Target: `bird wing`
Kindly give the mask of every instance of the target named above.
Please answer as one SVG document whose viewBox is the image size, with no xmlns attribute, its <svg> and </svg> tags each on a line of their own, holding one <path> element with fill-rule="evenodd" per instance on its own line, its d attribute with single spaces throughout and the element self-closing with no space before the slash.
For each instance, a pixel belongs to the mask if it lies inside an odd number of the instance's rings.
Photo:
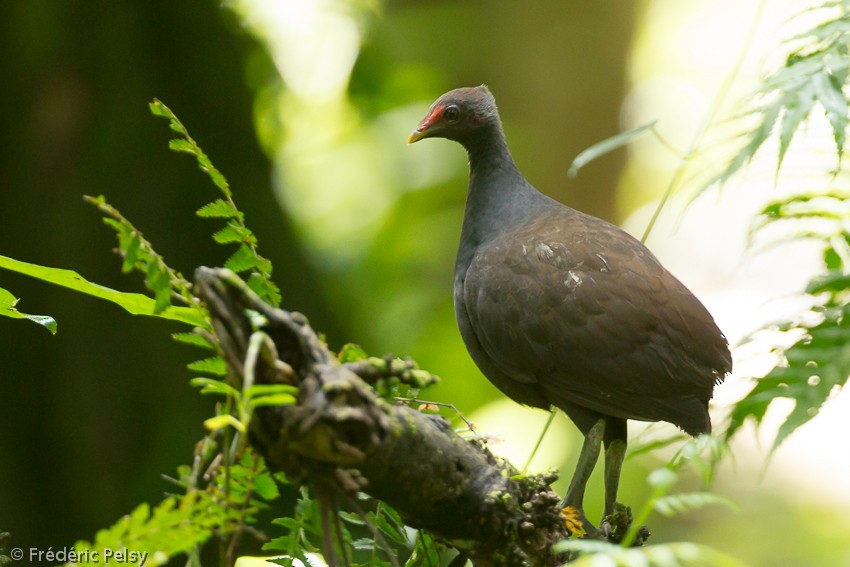
<svg viewBox="0 0 850 567">
<path fill-rule="evenodd" d="M 481 347 L 506 378 L 523 383 L 538 383 L 551 403 L 558 406 L 559 396 L 593 410 L 633 419 L 680 421 L 675 405 L 685 399 L 704 405 L 711 396 L 714 385 L 732 368 L 726 341 L 701 303 L 638 241 L 606 222 L 565 207 L 522 224 L 476 250 L 462 281 L 463 305 L 471 327 Z"/>
</svg>

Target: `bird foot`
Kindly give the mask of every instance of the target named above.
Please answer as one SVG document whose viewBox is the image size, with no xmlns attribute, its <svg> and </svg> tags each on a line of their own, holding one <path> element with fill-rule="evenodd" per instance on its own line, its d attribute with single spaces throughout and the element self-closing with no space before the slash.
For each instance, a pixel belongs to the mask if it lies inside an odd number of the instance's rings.
<svg viewBox="0 0 850 567">
<path fill-rule="evenodd" d="M 598 530 L 586 519 L 583 510 L 568 505 L 563 507 L 560 513 L 563 519 L 564 526 L 571 535 L 580 538 L 584 538 L 588 537 L 589 530 L 594 532 Z"/>
<path fill-rule="evenodd" d="M 599 527 L 594 526 L 586 517 L 583 510 L 570 506 L 565 506 L 561 511 L 565 528 L 572 536 L 582 539 L 591 539 L 620 544 L 628 532 L 633 521 L 633 517 L 630 507 L 616 502 L 613 512 L 603 517 Z M 645 526 L 640 526 L 632 546 L 642 546 L 650 536 L 650 530 Z"/>
</svg>

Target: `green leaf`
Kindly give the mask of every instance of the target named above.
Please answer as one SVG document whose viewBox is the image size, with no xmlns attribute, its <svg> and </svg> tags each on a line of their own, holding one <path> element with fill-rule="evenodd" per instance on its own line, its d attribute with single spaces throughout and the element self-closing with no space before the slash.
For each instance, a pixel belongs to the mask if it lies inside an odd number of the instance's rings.
<svg viewBox="0 0 850 567">
<path fill-rule="evenodd" d="M 272 475 L 267 472 L 257 476 L 254 482 L 254 487 L 257 494 L 262 498 L 266 500 L 273 500 L 279 496 L 279 489 Z"/>
<path fill-rule="evenodd" d="M 210 163 L 207 172 L 213 182 L 225 195 L 230 196 L 231 192 L 227 181 L 225 177 Z"/>
<path fill-rule="evenodd" d="M 281 302 L 281 295 L 278 287 L 268 276 L 257 273 L 252 273 L 247 280 L 247 286 L 260 296 L 259 297 L 274 307 L 278 307 Z"/>
<path fill-rule="evenodd" d="M 732 557 L 705 545 L 687 542 L 679 542 L 659 544 L 636 548 L 625 548 L 606 542 L 579 539 L 561 541 L 553 546 L 553 552 L 558 553 L 572 552 L 582 554 L 574 561 L 569 563 L 570 567 L 674 567 L 685 564 L 701 564 L 716 567 L 743 567 L 743 563 Z"/>
<path fill-rule="evenodd" d="M 215 347 L 207 338 L 197 333 L 193 333 L 174 333 L 171 335 L 172 339 L 178 342 L 195 346 L 209 350 L 213 350 Z"/>
<path fill-rule="evenodd" d="M 200 394 L 214 394 L 227 396 L 231 396 L 237 399 L 241 396 L 240 392 L 228 384 L 222 381 L 214 379 L 199 377 L 190 380 L 190 386 L 201 388 Z"/>
<path fill-rule="evenodd" d="M 272 406 L 278 406 L 291 405 L 297 402 L 297 400 L 292 394 L 274 394 L 270 395 L 265 395 L 251 398 L 249 406 L 253 409 L 257 407 Z"/>
<path fill-rule="evenodd" d="M 96 533 L 93 543 L 82 541 L 76 543 L 74 547 L 77 553 L 88 551 L 90 557 L 94 556 L 91 552 L 96 550 L 101 558 L 105 549 L 116 550 L 127 547 L 134 552 L 147 554 L 146 565 L 154 567 L 167 564 L 171 557 L 190 552 L 196 546 L 204 543 L 226 524 L 227 518 L 225 509 L 215 503 L 210 496 L 198 491 L 191 491 L 180 497 L 169 497 L 153 507 L 145 503 L 138 506 L 128 515 L 123 516 L 113 525 Z"/>
<path fill-rule="evenodd" d="M 246 244 L 242 244 L 230 258 L 225 263 L 224 267 L 229 269 L 237 273 L 245 272 L 256 267 L 259 262 L 254 250 Z"/>
<path fill-rule="evenodd" d="M 41 326 L 47 329 L 50 333 L 55 335 L 58 329 L 58 325 L 54 318 L 48 316 L 27 314 L 19 311 L 16 307 L 19 300 L 12 294 L 3 288 L 0 288 L 0 315 L 12 318 L 28 320 Z"/>
<path fill-rule="evenodd" d="M 193 362 L 187 365 L 188 369 L 197 372 L 211 374 L 219 376 L 227 376 L 227 366 L 223 359 L 219 356 L 216 356 Z"/>
<path fill-rule="evenodd" d="M 593 160 L 614 150 L 626 145 L 649 130 L 652 130 L 657 123 L 657 120 L 650 123 L 631 129 L 601 141 L 580 152 L 573 161 L 567 174 L 571 177 L 575 177 L 580 169 Z"/>
<path fill-rule="evenodd" d="M 149 289 L 154 292 L 155 305 L 154 309 L 156 313 L 161 313 L 170 306 L 172 289 L 171 286 L 171 277 L 166 267 L 159 261 L 155 261 L 150 264 L 146 273 L 145 282 Z"/>
<path fill-rule="evenodd" d="M 186 153 L 197 156 L 197 150 L 195 146 L 185 139 L 173 139 L 169 141 L 169 147 L 172 151 Z"/>
<path fill-rule="evenodd" d="M 241 218 L 241 213 L 237 210 L 229 203 L 222 199 L 218 199 L 205 205 L 196 211 L 196 215 L 203 218 Z"/>
<path fill-rule="evenodd" d="M 640 437 L 634 442 L 630 440 L 629 445 L 629 449 L 626 458 L 630 459 L 644 454 L 651 453 L 687 439 L 686 434 L 678 433 L 668 437 L 660 439 L 653 439 L 643 442 L 640 441 Z"/>
<path fill-rule="evenodd" d="M 349 362 L 353 362 L 365 359 L 369 356 L 360 345 L 353 343 L 346 343 L 341 349 L 338 355 L 339 362 L 344 364 Z"/>
<path fill-rule="evenodd" d="M 658 498 L 653 501 L 653 506 L 657 512 L 667 517 L 671 517 L 686 512 L 703 508 L 710 505 L 722 505 L 732 509 L 737 509 L 737 506 L 730 500 L 721 496 L 708 492 L 691 492 L 689 493 L 682 493 L 665 496 Z"/>
<path fill-rule="evenodd" d="M 665 491 L 672 487 L 676 482 L 678 477 L 675 472 L 665 466 L 650 473 L 647 478 L 648 483 L 654 488 Z"/>
<path fill-rule="evenodd" d="M 133 231 L 126 245 L 122 243 L 119 246 L 123 254 L 122 271 L 125 274 L 130 272 L 134 269 L 139 258 L 142 241 L 140 235 L 134 231 Z"/>
<path fill-rule="evenodd" d="M 249 242 L 256 245 L 256 238 L 250 230 L 244 227 L 229 222 L 224 228 L 213 234 L 213 239 L 220 244 L 225 244 L 237 242 Z"/>
<path fill-rule="evenodd" d="M 245 394 L 250 397 L 277 394 L 284 394 L 295 395 L 299 392 L 299 388 L 295 386 L 284 384 L 256 384 L 246 389 Z"/>
<path fill-rule="evenodd" d="M 171 116 L 170 110 L 162 103 L 158 99 L 154 99 L 153 102 L 149 103 L 149 108 L 152 113 L 156 116 L 167 118 Z"/>
<path fill-rule="evenodd" d="M 170 128 L 174 131 L 186 137 L 188 134 L 185 128 L 173 112 L 163 103 L 157 99 L 155 99 L 148 105 L 153 115 L 168 119 L 170 123 Z"/>
<path fill-rule="evenodd" d="M 773 131 L 774 127 L 782 109 L 781 104 L 774 104 L 762 110 L 759 125 L 748 134 L 748 140 L 733 158 L 729 161 L 724 170 L 705 185 L 707 187 L 715 183 L 724 183 L 727 181 L 744 166 L 752 161 L 758 151 Z"/>
<path fill-rule="evenodd" d="M 791 400 L 794 406 L 781 425 L 771 448 L 771 455 L 788 436 L 816 416 L 820 410 L 847 382 L 850 371 L 850 306 L 847 302 L 846 288 L 818 293 L 830 298 L 824 306 L 816 306 L 806 321 L 814 319 L 815 323 L 789 325 L 790 332 L 805 334 L 784 351 L 785 365 L 775 367 L 765 376 L 755 381 L 751 390 L 733 407 L 726 433 L 728 439 L 750 418 L 759 424 L 775 399 L 784 398 Z"/>
<path fill-rule="evenodd" d="M 142 294 L 121 292 L 96 284 L 89 282 L 77 273 L 70 270 L 40 266 L 19 261 L 0 255 L 0 268 L 31 276 L 37 279 L 109 301 L 123 308 L 128 312 L 134 315 L 154 316 L 204 328 L 208 327 L 203 310 L 199 308 L 179 307 L 172 306 L 160 312 L 155 311 L 156 304 L 153 299 Z"/>
<path fill-rule="evenodd" d="M 785 109 L 782 118 L 779 136 L 780 145 L 776 170 L 777 176 L 793 137 L 800 125 L 806 118 L 809 114 L 814 104 L 815 99 L 811 85 L 807 84 L 802 86 L 795 99 Z"/>
<path fill-rule="evenodd" d="M 243 424 L 233 416 L 229 414 L 221 415 L 210 418 L 204 421 L 204 427 L 211 431 L 217 431 L 225 428 L 229 426 L 244 434 L 246 431 L 245 425 Z"/>
<path fill-rule="evenodd" d="M 845 133 L 849 122 L 848 115 L 850 111 L 847 100 L 842 90 L 842 84 L 823 72 L 814 76 L 812 82 L 818 100 L 824 108 L 827 118 L 833 129 L 833 136 L 838 157 L 842 156 L 845 137 Z"/>
</svg>

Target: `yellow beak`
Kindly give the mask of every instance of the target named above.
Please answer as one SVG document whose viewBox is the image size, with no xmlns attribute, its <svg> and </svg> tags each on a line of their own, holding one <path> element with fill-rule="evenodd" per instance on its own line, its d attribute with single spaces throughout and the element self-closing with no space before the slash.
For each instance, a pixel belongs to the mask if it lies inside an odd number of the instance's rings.
<svg viewBox="0 0 850 567">
<path fill-rule="evenodd" d="M 410 135 L 407 140 L 408 144 L 412 144 L 428 136 L 428 129 L 417 128 L 417 129 L 413 131 Z"/>
</svg>

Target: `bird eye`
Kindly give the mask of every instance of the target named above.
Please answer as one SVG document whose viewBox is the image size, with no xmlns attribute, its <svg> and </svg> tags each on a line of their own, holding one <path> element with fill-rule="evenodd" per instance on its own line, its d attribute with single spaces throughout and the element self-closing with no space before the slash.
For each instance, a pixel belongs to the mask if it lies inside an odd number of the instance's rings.
<svg viewBox="0 0 850 567">
<path fill-rule="evenodd" d="M 455 105 L 450 105 L 445 108 L 442 115 L 443 119 L 448 123 L 455 123 L 460 120 L 461 113 L 460 109 Z"/>
</svg>

